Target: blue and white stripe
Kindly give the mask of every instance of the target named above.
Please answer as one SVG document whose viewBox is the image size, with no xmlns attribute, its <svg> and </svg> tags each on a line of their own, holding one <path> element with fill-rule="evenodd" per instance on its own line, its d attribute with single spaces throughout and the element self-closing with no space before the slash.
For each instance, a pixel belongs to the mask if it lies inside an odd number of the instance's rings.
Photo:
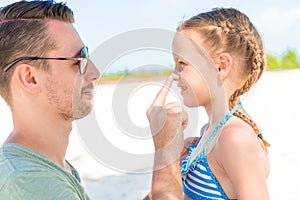
<svg viewBox="0 0 300 200">
<path fill-rule="evenodd" d="M 183 178 L 182 177 L 183 183 L 183 190 L 186 195 L 191 198 L 197 200 L 228 200 L 226 195 L 221 186 L 209 167 L 207 160 L 207 149 L 208 145 L 212 139 L 218 131 L 228 120 L 228 119 L 243 105 L 239 104 L 232 109 L 229 113 L 227 113 L 221 121 L 215 128 L 206 143 L 204 147 L 194 160 L 190 163 L 191 156 L 193 152 L 196 148 L 202 138 L 200 138 L 196 144 L 190 146 L 189 155 L 182 162 L 181 171 Z"/>
<path fill-rule="evenodd" d="M 218 182 L 211 171 L 207 164 L 207 160 L 206 159 L 201 162 L 197 162 L 194 168 L 195 169 L 190 169 L 183 179 L 183 187 L 184 193 L 188 196 L 193 199 L 204 199 L 202 200 L 209 199 L 215 199 L 226 200 L 228 199 L 226 195 Z"/>
</svg>

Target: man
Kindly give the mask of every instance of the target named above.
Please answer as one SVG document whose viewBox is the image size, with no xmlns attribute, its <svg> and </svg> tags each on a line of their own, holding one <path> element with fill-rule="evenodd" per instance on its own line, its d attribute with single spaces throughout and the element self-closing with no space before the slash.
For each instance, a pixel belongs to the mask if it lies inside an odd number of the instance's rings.
<svg viewBox="0 0 300 200">
<path fill-rule="evenodd" d="M 0 10 L 0 94 L 11 109 L 13 119 L 14 129 L 3 145 L 0 150 L 0 198 L 5 200 L 30 199 L 67 199 L 82 200 L 89 199 L 81 185 L 79 176 L 74 167 L 64 159 L 68 143 L 69 135 L 72 128 L 72 121 L 86 116 L 91 110 L 91 100 L 93 96 L 93 83 L 100 75 L 94 64 L 88 57 L 88 50 L 72 24 L 74 20 L 72 11 L 64 4 L 51 1 L 22 1 L 6 6 Z M 183 123 L 182 110 L 177 103 L 167 107 L 163 104 L 173 79 L 169 79 L 166 83 L 149 109 L 148 113 L 151 129 L 154 135 L 154 142 L 156 150 L 160 150 L 155 156 L 155 167 L 160 168 L 154 172 L 151 196 L 155 199 L 182 199 L 182 194 L 178 159 L 170 164 L 167 159 L 180 157 L 178 151 L 161 150 L 172 140 L 176 145 L 182 145 L 182 129 Z M 164 127 L 160 127 L 157 121 L 165 121 Z M 162 111 L 168 115 L 159 115 Z M 173 127 L 174 123 L 181 124 Z M 166 168 L 163 164 L 169 164 Z"/>
</svg>

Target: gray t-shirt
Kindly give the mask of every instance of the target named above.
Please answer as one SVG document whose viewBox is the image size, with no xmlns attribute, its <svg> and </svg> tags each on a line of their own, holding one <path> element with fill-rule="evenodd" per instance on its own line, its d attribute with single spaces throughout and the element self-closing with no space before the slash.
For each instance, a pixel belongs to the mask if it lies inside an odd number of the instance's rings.
<svg viewBox="0 0 300 200">
<path fill-rule="evenodd" d="M 0 199 L 11 200 L 20 200 L 18 199 L 27 200 L 87 200 L 89 199 L 80 183 L 80 179 L 78 174 L 74 167 L 69 163 L 72 170 L 72 175 L 55 163 L 44 156 L 19 144 L 5 144 L 0 150 Z"/>
</svg>

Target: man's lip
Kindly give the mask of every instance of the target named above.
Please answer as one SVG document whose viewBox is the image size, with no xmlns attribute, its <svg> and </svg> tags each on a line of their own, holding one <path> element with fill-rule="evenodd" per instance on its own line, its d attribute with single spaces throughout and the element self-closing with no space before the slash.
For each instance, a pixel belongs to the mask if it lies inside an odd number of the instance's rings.
<svg viewBox="0 0 300 200">
<path fill-rule="evenodd" d="M 83 91 L 82 94 L 87 95 L 91 97 L 93 97 L 93 90 L 85 90 L 87 91 Z"/>
</svg>

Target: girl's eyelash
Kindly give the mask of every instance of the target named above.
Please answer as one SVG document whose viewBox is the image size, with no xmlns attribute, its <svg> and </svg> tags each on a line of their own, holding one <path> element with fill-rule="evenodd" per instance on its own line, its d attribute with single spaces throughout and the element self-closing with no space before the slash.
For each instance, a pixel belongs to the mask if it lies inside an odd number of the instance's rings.
<svg viewBox="0 0 300 200">
<path fill-rule="evenodd" d="M 183 70 L 186 64 L 182 61 L 179 61 L 177 67 L 176 68 L 178 72 L 184 71 Z"/>
<path fill-rule="evenodd" d="M 182 61 L 180 61 L 179 63 L 180 65 L 184 65 L 186 64 Z"/>
</svg>

